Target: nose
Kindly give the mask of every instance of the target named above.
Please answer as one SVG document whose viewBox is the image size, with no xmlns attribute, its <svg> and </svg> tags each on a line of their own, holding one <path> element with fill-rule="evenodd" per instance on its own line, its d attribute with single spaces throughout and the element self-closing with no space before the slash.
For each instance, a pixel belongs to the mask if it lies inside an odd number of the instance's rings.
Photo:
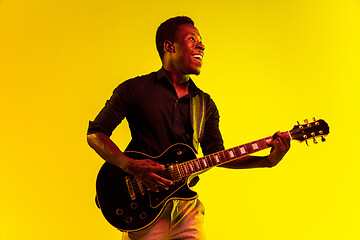
<svg viewBox="0 0 360 240">
<path fill-rule="evenodd" d="M 205 49 L 205 47 L 202 42 L 198 42 L 196 46 L 196 48 L 200 49 L 202 51 L 206 50 Z"/>
</svg>

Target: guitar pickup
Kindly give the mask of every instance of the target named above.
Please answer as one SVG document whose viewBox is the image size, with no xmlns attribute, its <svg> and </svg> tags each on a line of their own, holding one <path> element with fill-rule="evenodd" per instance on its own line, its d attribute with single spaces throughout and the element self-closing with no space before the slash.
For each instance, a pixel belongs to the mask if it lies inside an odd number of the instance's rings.
<svg viewBox="0 0 360 240">
<path fill-rule="evenodd" d="M 133 186 L 131 182 L 131 180 L 129 176 L 126 176 L 125 178 L 127 187 L 128 189 L 129 194 L 131 199 L 134 200 L 136 199 L 136 197 Z"/>
<path fill-rule="evenodd" d="M 139 189 L 141 195 L 144 196 L 145 195 L 145 191 L 144 190 L 143 185 L 140 180 L 136 179 Z"/>
<path fill-rule="evenodd" d="M 168 170 L 170 174 L 171 178 L 173 182 L 180 181 L 182 178 L 180 170 L 178 164 L 172 164 L 174 165 L 169 165 Z"/>
</svg>

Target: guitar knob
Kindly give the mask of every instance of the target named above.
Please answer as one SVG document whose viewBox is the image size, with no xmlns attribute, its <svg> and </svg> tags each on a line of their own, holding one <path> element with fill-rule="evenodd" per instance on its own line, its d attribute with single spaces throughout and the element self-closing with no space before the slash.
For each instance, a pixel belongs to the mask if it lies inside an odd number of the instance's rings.
<svg viewBox="0 0 360 240">
<path fill-rule="evenodd" d="M 323 142 L 327 141 L 326 140 L 322 135 L 321 140 Z"/>
<path fill-rule="evenodd" d="M 138 204 L 136 202 L 132 202 L 130 206 L 132 210 L 133 209 L 137 209 L 138 208 Z"/>
<path fill-rule="evenodd" d="M 123 209 L 116 209 L 116 211 L 115 211 L 118 216 L 120 216 L 124 213 Z"/>
<path fill-rule="evenodd" d="M 127 217 L 125 220 L 126 223 L 129 224 L 133 221 L 133 218 L 131 217 Z"/>
<path fill-rule="evenodd" d="M 147 213 L 146 212 L 142 212 L 140 215 L 140 219 L 142 219 L 143 220 L 147 218 Z"/>
</svg>

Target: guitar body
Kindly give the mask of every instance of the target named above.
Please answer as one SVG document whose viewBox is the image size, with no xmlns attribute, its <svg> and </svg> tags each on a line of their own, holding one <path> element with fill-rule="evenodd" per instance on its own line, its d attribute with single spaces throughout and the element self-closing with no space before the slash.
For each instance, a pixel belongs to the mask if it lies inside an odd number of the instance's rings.
<svg viewBox="0 0 360 240">
<path fill-rule="evenodd" d="M 154 223 L 161 214 L 166 205 L 170 200 L 175 199 L 191 200 L 197 198 L 197 193 L 191 190 L 188 185 L 189 177 L 179 179 L 175 179 L 168 170 L 162 171 L 157 174 L 171 180 L 176 184 L 169 186 L 169 190 L 165 190 L 160 188 L 158 192 L 149 191 L 132 176 L 119 168 L 106 162 L 101 168 L 98 174 L 96 185 L 97 197 L 97 201 L 104 216 L 110 224 L 122 231 L 128 231 L 126 232 L 137 231 L 143 229 Z M 171 170 L 171 164 L 181 163 L 196 158 L 194 151 L 188 146 L 184 144 L 174 144 L 161 155 L 157 157 L 153 157 L 139 152 L 125 152 L 126 155 L 134 159 L 150 159 L 166 166 Z"/>
</svg>

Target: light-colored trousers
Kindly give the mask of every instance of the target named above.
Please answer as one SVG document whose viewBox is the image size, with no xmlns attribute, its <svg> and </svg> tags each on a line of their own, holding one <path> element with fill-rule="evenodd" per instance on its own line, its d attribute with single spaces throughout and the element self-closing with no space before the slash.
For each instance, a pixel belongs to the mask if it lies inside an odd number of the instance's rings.
<svg viewBox="0 0 360 240">
<path fill-rule="evenodd" d="M 179 200 L 172 200 L 165 208 L 162 214 L 156 223 L 145 229 L 140 231 L 127 233 L 123 233 L 122 240 L 204 240 L 205 238 L 203 227 L 204 211 L 204 207 L 200 200 L 196 199 L 191 201 Z"/>
</svg>

